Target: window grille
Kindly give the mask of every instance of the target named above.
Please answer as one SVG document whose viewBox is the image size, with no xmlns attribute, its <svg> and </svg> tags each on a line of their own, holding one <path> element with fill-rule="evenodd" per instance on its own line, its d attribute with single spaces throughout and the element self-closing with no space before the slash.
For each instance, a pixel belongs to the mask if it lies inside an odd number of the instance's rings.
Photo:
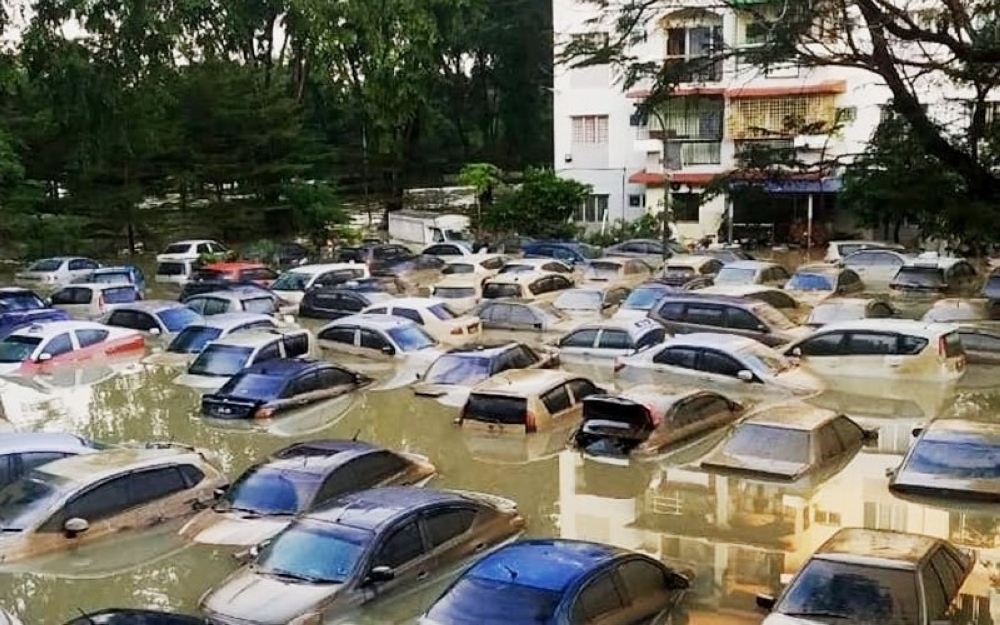
<svg viewBox="0 0 1000 625">
<path fill-rule="evenodd" d="M 729 108 L 728 129 L 729 135 L 735 139 L 758 138 L 794 135 L 803 126 L 821 123 L 832 127 L 836 120 L 835 96 L 827 94 L 814 95 L 736 99 L 730 101 Z"/>
</svg>

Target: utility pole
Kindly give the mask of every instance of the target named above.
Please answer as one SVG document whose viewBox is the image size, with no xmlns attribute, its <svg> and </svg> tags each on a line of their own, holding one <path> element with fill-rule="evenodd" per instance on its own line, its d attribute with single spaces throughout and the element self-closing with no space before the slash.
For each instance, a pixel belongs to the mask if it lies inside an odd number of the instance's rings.
<svg viewBox="0 0 1000 625">
<path fill-rule="evenodd" d="M 662 258 L 665 271 L 668 260 L 672 254 L 669 247 L 670 233 L 670 223 L 672 219 L 672 193 L 670 175 L 665 172 L 663 208 L 661 212 L 662 220 Z"/>
</svg>

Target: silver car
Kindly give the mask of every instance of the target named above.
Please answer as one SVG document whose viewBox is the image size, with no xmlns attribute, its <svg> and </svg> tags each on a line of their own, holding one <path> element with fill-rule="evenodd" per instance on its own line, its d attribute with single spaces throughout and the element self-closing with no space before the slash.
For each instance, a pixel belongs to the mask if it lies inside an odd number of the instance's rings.
<svg viewBox="0 0 1000 625">
<path fill-rule="evenodd" d="M 48 289 L 67 284 L 77 279 L 85 277 L 101 266 L 98 262 L 88 258 L 64 256 L 38 260 L 15 274 L 15 283 L 21 286 Z"/>
</svg>

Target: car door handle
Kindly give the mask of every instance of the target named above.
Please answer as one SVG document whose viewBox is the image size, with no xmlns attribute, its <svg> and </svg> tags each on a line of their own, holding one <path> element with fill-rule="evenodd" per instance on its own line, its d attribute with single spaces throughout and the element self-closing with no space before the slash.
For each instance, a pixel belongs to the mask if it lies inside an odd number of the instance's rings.
<svg viewBox="0 0 1000 625">
<path fill-rule="evenodd" d="M 480 543 L 474 546 L 474 552 L 477 553 L 481 552 L 486 548 L 486 544 L 484 543 Z"/>
<path fill-rule="evenodd" d="M 417 580 L 423 580 L 427 579 L 429 575 L 429 571 L 421 571 L 416 577 Z"/>
</svg>

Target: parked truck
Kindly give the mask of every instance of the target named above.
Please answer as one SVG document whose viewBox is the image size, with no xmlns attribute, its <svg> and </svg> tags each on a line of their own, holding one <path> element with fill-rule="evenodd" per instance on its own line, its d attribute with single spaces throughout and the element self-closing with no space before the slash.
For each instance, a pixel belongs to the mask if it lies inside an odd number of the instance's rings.
<svg viewBox="0 0 1000 625">
<path fill-rule="evenodd" d="M 469 236 L 470 221 L 467 216 L 456 214 L 447 214 L 409 210 L 400 210 L 388 213 L 388 234 L 390 239 L 407 244 L 412 244 L 423 246 L 438 242 L 452 240 L 467 240 Z"/>
</svg>

